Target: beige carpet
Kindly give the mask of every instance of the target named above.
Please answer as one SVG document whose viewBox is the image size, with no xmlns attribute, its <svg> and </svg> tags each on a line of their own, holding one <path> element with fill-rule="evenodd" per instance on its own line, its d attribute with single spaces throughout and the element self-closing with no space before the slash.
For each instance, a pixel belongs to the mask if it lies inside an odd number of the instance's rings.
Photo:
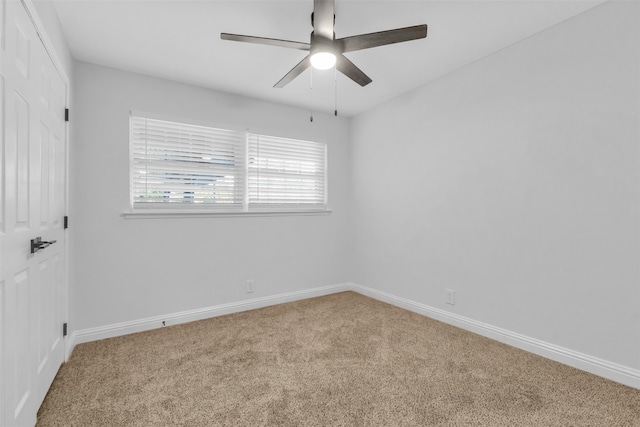
<svg viewBox="0 0 640 427">
<path fill-rule="evenodd" d="M 327 296 L 79 345 L 59 373 L 38 414 L 38 426 L 169 426 L 260 425 L 305 426 L 324 425 L 361 426 L 365 425 L 474 426 L 640 426 L 640 391 L 574 369 L 419 315 L 349 292 Z"/>
</svg>

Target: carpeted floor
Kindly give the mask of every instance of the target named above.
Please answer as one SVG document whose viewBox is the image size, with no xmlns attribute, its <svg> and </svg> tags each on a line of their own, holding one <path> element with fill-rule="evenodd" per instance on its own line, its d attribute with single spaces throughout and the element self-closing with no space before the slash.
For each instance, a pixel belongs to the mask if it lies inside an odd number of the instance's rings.
<svg viewBox="0 0 640 427">
<path fill-rule="evenodd" d="M 267 425 L 298 426 L 331 425 L 354 426 L 375 425 L 458 426 L 640 426 L 640 390 L 633 389 L 352 292 L 347 292 L 79 345 L 68 363 L 63 365 L 38 414 L 38 426 L 250 426 Z"/>
</svg>

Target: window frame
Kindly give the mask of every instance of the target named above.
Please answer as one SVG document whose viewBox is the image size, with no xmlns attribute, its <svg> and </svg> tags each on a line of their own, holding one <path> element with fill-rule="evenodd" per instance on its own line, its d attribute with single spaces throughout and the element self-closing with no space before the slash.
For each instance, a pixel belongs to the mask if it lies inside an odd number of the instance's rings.
<svg viewBox="0 0 640 427">
<path fill-rule="evenodd" d="M 312 215 L 322 215 L 331 213 L 328 203 L 328 144 L 323 141 L 315 141 L 307 139 L 292 138 L 288 136 L 267 135 L 262 133 L 252 132 L 248 129 L 240 129 L 236 126 L 228 126 L 188 119 L 163 116 L 156 114 L 131 110 L 129 116 L 129 210 L 122 212 L 122 216 L 127 219 L 146 218 L 187 218 L 244 216 L 248 217 L 261 216 Z M 226 131 L 241 132 L 244 136 L 244 156 L 241 174 L 243 180 L 241 197 L 242 203 L 240 209 L 204 203 L 166 203 L 140 202 L 134 203 L 134 186 L 133 121 L 134 117 L 145 119 L 156 120 L 180 124 L 218 129 Z M 249 201 L 249 140 L 251 135 L 257 135 L 303 142 L 322 144 L 324 153 L 324 204 L 306 207 L 304 203 L 284 204 L 268 207 L 252 207 Z"/>
</svg>

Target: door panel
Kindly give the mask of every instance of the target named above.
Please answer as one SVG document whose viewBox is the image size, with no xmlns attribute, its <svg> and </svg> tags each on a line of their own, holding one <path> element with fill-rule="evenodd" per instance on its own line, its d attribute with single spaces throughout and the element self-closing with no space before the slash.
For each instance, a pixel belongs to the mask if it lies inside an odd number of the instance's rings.
<svg viewBox="0 0 640 427">
<path fill-rule="evenodd" d="M 66 239 L 62 221 L 66 208 L 66 127 L 64 121 L 66 85 L 51 60 L 22 2 L 15 0 L 0 0 L 0 22 L 4 22 L 0 37 L 0 89 L 4 103 L 0 105 L 0 124 L 4 125 L 0 132 L 2 160 L 0 164 L 2 193 L 0 199 L 0 377 L 0 425 L 15 426 L 31 426 L 35 424 L 37 411 L 64 358 L 64 341 L 61 330 L 65 319 L 66 281 Z M 32 254 L 30 241 L 37 237 L 56 243 Z"/>
<path fill-rule="evenodd" d="M 5 130 L 4 126 L 5 112 L 5 104 L 6 100 L 5 93 L 5 78 L 0 67 L 0 177 L 5 177 L 5 170 L 4 166 L 5 162 Z M 0 184 L 0 237 L 5 233 L 5 192 L 4 187 Z M 2 258 L 0 258 L 0 271 L 2 271 Z M 0 12 L 4 6 L 0 0 Z M 0 52 L 2 52 L 2 45 L 0 42 Z M 0 16 L 0 24 L 2 21 L 2 16 Z M 1 352 L 0 354 L 0 362 L 1 360 Z M 2 34 L 1 29 L 0 34 Z"/>
<path fill-rule="evenodd" d="M 22 17 L 16 17 L 8 28 L 11 31 L 13 31 L 15 38 L 12 40 L 10 36 L 8 37 L 9 41 L 13 41 L 16 47 L 15 56 L 15 67 L 27 80 L 29 76 L 30 50 L 32 39 L 32 37 L 27 36 L 24 28 L 30 26 L 28 21 L 19 19 Z M 10 14 L 9 19 L 13 17 Z"/>
<path fill-rule="evenodd" d="M 10 149 L 15 150 L 17 158 L 16 173 L 17 189 L 15 206 L 16 210 L 15 231 L 25 230 L 29 228 L 29 219 L 30 213 L 29 204 L 31 191 L 30 190 L 29 167 L 30 158 L 29 153 L 30 149 L 29 132 L 29 106 L 27 102 L 20 93 L 16 92 L 13 96 L 16 114 L 15 121 L 15 137 L 8 141 L 12 146 Z M 7 127 L 13 124 L 8 122 Z"/>
<path fill-rule="evenodd" d="M 40 183 L 41 181 L 40 190 L 41 195 L 40 206 L 40 228 L 42 229 L 47 227 L 50 219 L 49 214 L 49 183 L 51 179 L 49 172 L 50 147 L 49 142 L 49 130 L 44 123 L 41 123 L 40 136 L 40 152 L 38 153 L 39 159 L 35 161 L 40 163 Z"/>
<path fill-rule="evenodd" d="M 7 309 L 15 329 L 8 334 L 9 365 L 11 369 L 7 376 L 7 384 L 13 384 L 13 390 L 9 390 L 9 397 L 13 397 L 9 411 L 13 412 L 14 419 L 19 420 L 23 418 L 24 411 L 29 409 L 31 390 L 30 384 L 33 378 L 33 373 L 31 367 L 22 361 L 30 359 L 32 352 L 30 334 L 31 327 L 30 310 L 30 294 L 31 284 L 29 270 L 25 269 L 15 275 L 8 289 L 6 300 L 9 304 Z"/>
<path fill-rule="evenodd" d="M 49 260 L 44 260 L 39 263 L 38 267 L 39 279 L 38 283 L 39 287 L 37 294 L 39 298 L 37 302 L 37 309 L 34 317 L 37 319 L 38 329 L 37 334 L 43 338 L 36 343 L 38 347 L 37 358 L 38 369 L 37 370 L 38 375 L 42 374 L 46 367 L 49 355 L 48 347 L 50 338 L 49 336 L 51 312 L 54 307 L 49 303 L 51 295 L 52 288 L 46 284 L 51 283 L 47 276 L 51 273 L 49 264 Z"/>
</svg>

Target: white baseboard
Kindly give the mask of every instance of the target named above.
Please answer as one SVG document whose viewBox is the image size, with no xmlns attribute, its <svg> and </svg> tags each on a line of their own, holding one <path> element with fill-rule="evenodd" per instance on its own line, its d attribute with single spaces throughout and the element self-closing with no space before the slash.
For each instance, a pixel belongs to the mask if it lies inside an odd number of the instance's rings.
<svg viewBox="0 0 640 427">
<path fill-rule="evenodd" d="M 332 294 L 349 290 L 348 284 L 338 284 L 321 287 L 246 300 L 197 309 L 141 319 L 103 326 L 75 331 L 70 334 L 66 347 L 67 351 L 66 358 L 69 358 L 74 347 L 78 344 L 140 332 L 214 317 L 305 299 Z"/>
<path fill-rule="evenodd" d="M 640 370 L 621 365 L 529 337 L 436 308 L 384 292 L 353 283 L 349 283 L 348 289 L 370 297 L 408 310 L 478 334 L 515 347 L 608 379 L 636 388 L 640 390 Z"/>
<path fill-rule="evenodd" d="M 298 291 L 181 312 L 71 332 L 67 342 L 67 359 L 77 344 L 139 332 L 163 327 L 163 322 L 168 326 L 249 310 L 346 291 L 352 291 L 478 334 L 512 346 L 585 371 L 635 388 L 640 389 L 640 370 L 621 365 L 578 352 L 455 314 L 433 307 L 354 283 L 339 284 Z"/>
</svg>

